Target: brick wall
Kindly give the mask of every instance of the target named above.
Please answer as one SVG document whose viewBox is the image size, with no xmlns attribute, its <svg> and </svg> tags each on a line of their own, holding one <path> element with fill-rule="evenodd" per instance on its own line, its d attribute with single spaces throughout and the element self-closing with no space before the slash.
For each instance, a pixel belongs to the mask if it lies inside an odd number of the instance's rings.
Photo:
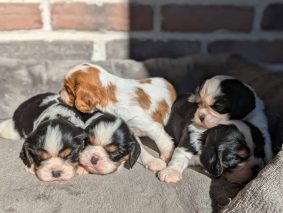
<svg viewBox="0 0 283 213">
<path fill-rule="evenodd" d="M 278 70 L 283 70 L 283 1 L 266 0 L 154 0 L 39 0 L 0 0 L 0 57 L 10 57 L 44 59 L 54 60 L 59 59 L 97 60 L 123 58 L 131 58 L 139 60 L 155 57 L 177 57 L 199 53 L 224 53 L 228 52 L 241 54 L 248 58 Z"/>
</svg>

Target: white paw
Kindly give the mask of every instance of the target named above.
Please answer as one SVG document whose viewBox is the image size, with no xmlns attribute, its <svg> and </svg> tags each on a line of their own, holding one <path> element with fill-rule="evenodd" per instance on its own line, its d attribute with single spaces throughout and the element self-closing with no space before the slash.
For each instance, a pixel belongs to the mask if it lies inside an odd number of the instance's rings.
<svg viewBox="0 0 283 213">
<path fill-rule="evenodd" d="M 88 172 L 84 167 L 80 166 L 79 165 L 76 171 L 76 172 L 79 176 L 83 175 L 88 174 Z"/>
<path fill-rule="evenodd" d="M 30 168 L 26 166 L 25 169 L 26 172 L 33 174 L 35 174 L 35 170 L 34 165 L 33 163 Z"/>
<path fill-rule="evenodd" d="M 147 162 L 145 163 L 145 167 L 150 170 L 154 172 L 160 171 L 161 170 L 165 168 L 166 168 L 166 163 L 162 160 L 158 158 L 153 158 L 151 159 Z"/>
<path fill-rule="evenodd" d="M 182 178 L 182 173 L 175 169 L 168 167 L 162 170 L 158 173 L 158 176 L 160 180 L 168 183 L 173 182 L 177 182 L 181 180 Z"/>
</svg>

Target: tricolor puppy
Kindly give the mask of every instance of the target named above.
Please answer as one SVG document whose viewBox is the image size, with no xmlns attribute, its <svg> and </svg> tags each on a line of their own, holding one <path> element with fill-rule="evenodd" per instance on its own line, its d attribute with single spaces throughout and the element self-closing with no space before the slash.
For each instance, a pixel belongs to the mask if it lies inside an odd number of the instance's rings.
<svg viewBox="0 0 283 213">
<path fill-rule="evenodd" d="M 207 129 L 214 127 L 221 123 L 231 120 L 245 120 L 251 123 L 258 128 L 259 128 L 263 135 L 265 142 L 265 162 L 267 163 L 272 159 L 273 155 L 271 147 L 271 139 L 268 130 L 268 122 L 265 113 L 265 109 L 263 101 L 258 97 L 251 87 L 241 82 L 241 81 L 230 76 L 218 75 L 205 81 L 196 91 L 197 92 L 189 97 L 189 101 L 193 103 L 197 103 L 198 107 L 194 115 L 193 121 L 196 126 Z"/>
<path fill-rule="evenodd" d="M 177 182 L 182 178 L 182 174 L 185 168 L 189 166 L 201 165 L 214 177 L 218 177 L 222 175 L 230 182 L 245 183 L 255 177 L 260 169 L 264 166 L 264 140 L 262 135 L 258 128 L 249 123 L 236 120 L 232 120 L 228 121 L 224 124 L 220 124 L 207 130 L 196 126 L 190 121 L 197 107 L 195 104 L 186 102 L 186 98 L 182 98 L 173 105 L 172 114 L 166 128 L 171 136 L 175 139 L 177 146 L 169 163 L 167 168 L 159 172 L 158 176 L 161 181 L 170 182 Z"/>
<path fill-rule="evenodd" d="M 82 168 L 86 173 L 99 174 L 107 174 L 112 173 L 118 171 L 121 167 L 125 165 L 128 169 L 133 167 L 138 158 L 140 154 L 141 149 L 139 144 L 131 132 L 127 125 L 123 120 L 112 115 L 107 113 L 95 112 L 86 122 L 86 126 L 85 131 L 88 135 L 88 143 L 85 148 L 80 154 L 80 164 Z M 83 170 L 80 171 L 84 173 Z"/>
<path fill-rule="evenodd" d="M 22 103 L 16 110 L 12 118 L 1 123 L 0 124 L 0 137 L 11 139 L 25 139 L 20 155 L 20 157 L 26 166 L 28 171 L 36 175 L 40 180 L 45 181 L 68 180 L 75 175 L 79 160 L 79 152 L 83 150 L 84 146 L 84 141 L 87 136 L 83 131 L 84 124 L 78 111 L 75 110 L 66 105 L 59 100 L 59 95 L 51 93 L 45 93 L 33 97 Z"/>
<path fill-rule="evenodd" d="M 123 119 L 137 136 L 147 136 L 155 142 L 160 152 L 160 158 L 155 158 L 151 155 L 141 146 L 141 153 L 140 158 L 144 166 L 153 171 L 158 171 L 166 167 L 165 161 L 169 161 L 173 151 L 174 145 L 169 135 L 165 132 L 164 127 L 169 117 L 171 106 L 176 98 L 176 94 L 172 85 L 164 79 L 160 78 L 151 78 L 139 80 L 121 78 L 109 73 L 101 67 L 90 64 L 83 64 L 74 68 L 65 76 L 63 89 L 60 94 L 63 101 L 69 105 L 74 106 L 82 112 L 90 112 L 94 109 L 98 109 L 104 112 L 110 113 Z"/>
</svg>

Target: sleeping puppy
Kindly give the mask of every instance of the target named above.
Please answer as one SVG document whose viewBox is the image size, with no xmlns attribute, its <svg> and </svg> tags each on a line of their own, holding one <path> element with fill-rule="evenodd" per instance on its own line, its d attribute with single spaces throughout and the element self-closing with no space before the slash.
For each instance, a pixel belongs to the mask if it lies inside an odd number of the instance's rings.
<svg viewBox="0 0 283 213">
<path fill-rule="evenodd" d="M 263 135 L 265 142 L 265 163 L 268 163 L 272 159 L 273 155 L 271 145 L 272 147 L 271 139 L 268 130 L 268 122 L 265 113 L 264 103 L 249 86 L 230 76 L 218 75 L 205 81 L 201 87 L 197 88 L 196 93 L 189 97 L 189 101 L 193 103 L 197 103 L 198 107 L 194 115 L 193 121 L 196 126 L 207 129 L 214 127 L 221 123 L 231 120 L 239 120 L 243 119 L 251 123 L 258 128 L 259 128 Z"/>
<path fill-rule="evenodd" d="M 249 123 L 235 120 L 227 121 L 223 124 L 211 128 L 207 130 L 203 128 L 198 127 L 191 122 L 195 111 L 198 107 L 196 104 L 187 102 L 187 97 L 182 97 L 177 100 L 173 106 L 171 115 L 168 123 L 165 128 L 174 139 L 177 147 L 174 151 L 172 158 L 167 168 L 159 172 L 158 176 L 161 181 L 170 182 L 176 182 L 181 179 L 183 170 L 189 166 L 201 165 L 214 177 L 218 177 L 222 175 L 230 182 L 244 183 L 252 179 L 263 166 L 264 162 L 263 160 L 265 156 L 264 149 L 264 140 L 262 134 L 256 127 Z"/>
<path fill-rule="evenodd" d="M 173 151 L 174 145 L 170 137 L 163 128 L 168 120 L 172 105 L 176 97 L 176 93 L 172 85 L 164 79 L 160 78 L 151 78 L 139 80 L 129 79 L 124 79 L 109 73 L 101 67 L 90 64 L 83 64 L 74 68 L 65 76 L 63 88 L 60 93 L 62 100 L 70 106 L 75 106 L 80 112 L 90 112 L 95 109 L 101 110 L 103 112 L 110 113 L 124 120 L 135 134 L 135 136 L 147 136 L 155 142 L 160 152 L 160 159 L 154 157 L 145 150 L 141 143 L 141 152 L 140 159 L 144 166 L 153 171 L 158 171 L 166 167 L 166 162 L 170 160 Z"/>
<path fill-rule="evenodd" d="M 20 155 L 20 157 L 26 166 L 28 171 L 36 175 L 41 181 L 51 181 L 68 180 L 75 175 L 79 160 L 79 153 L 84 147 L 84 141 L 87 136 L 83 131 L 84 124 L 78 112 L 61 102 L 58 95 L 51 93 L 47 93 L 37 95 L 23 102 L 15 111 L 12 119 L 7 120 L 0 123 L 0 137 L 16 140 L 19 139 L 25 139 Z"/>
<path fill-rule="evenodd" d="M 107 113 L 102 113 L 97 110 L 86 122 L 86 126 L 85 131 L 88 136 L 88 143 L 83 151 L 79 155 L 81 169 L 80 167 L 80 174 L 88 173 L 97 174 L 107 174 L 112 173 L 118 171 L 124 164 L 128 169 L 133 167 L 138 158 L 140 154 L 141 149 L 139 144 L 131 133 L 127 125 L 123 120 L 112 115 Z"/>
</svg>

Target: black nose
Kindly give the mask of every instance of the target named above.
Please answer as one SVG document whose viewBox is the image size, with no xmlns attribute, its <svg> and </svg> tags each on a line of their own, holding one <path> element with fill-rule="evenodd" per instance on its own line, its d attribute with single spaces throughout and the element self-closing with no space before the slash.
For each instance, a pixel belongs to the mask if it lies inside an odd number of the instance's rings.
<svg viewBox="0 0 283 213">
<path fill-rule="evenodd" d="M 92 161 L 90 162 L 94 165 L 96 165 L 98 161 L 98 158 L 94 156 L 92 156 L 90 161 Z"/>
<path fill-rule="evenodd" d="M 205 118 L 205 115 L 204 114 L 200 114 L 199 119 L 202 123 L 203 122 Z"/>
<path fill-rule="evenodd" d="M 52 172 L 52 176 L 56 178 L 61 176 L 61 171 L 52 171 L 51 174 Z"/>
</svg>

